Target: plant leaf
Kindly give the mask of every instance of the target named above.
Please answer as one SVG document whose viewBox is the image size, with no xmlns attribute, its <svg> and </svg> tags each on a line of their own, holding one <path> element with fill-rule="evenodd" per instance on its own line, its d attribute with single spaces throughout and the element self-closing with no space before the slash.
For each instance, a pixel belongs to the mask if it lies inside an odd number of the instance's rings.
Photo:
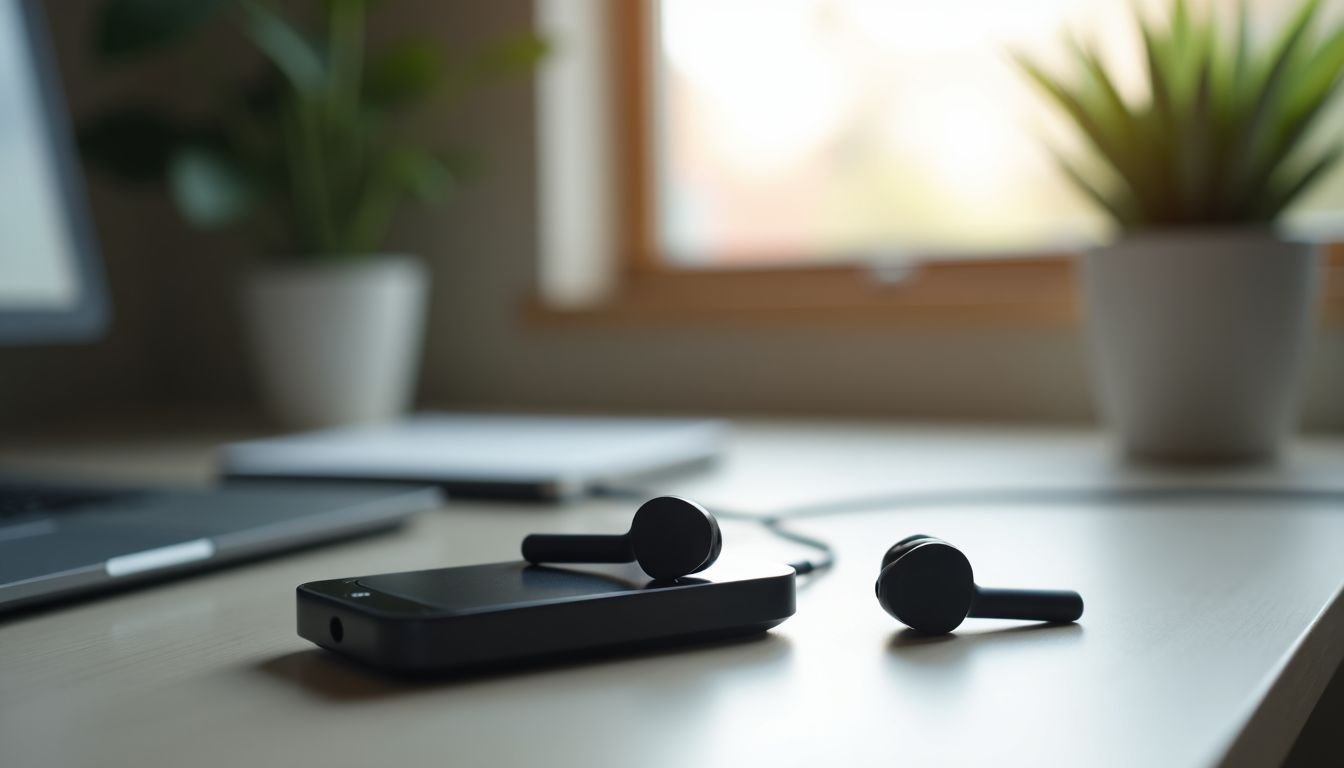
<svg viewBox="0 0 1344 768">
<path fill-rule="evenodd" d="M 1191 18 L 1186 0 L 1174 0 L 1171 28 L 1171 41 L 1173 53 L 1178 53 L 1189 41 L 1188 37 L 1191 29 Z"/>
<path fill-rule="evenodd" d="M 404 41 L 388 48 L 373 60 L 366 75 L 364 88 L 367 99 L 373 107 L 386 110 L 407 106 L 422 101 L 442 83 L 444 78 L 445 64 L 440 48 L 437 44 L 426 41 Z"/>
<path fill-rule="evenodd" d="M 1344 67 L 1344 27 L 1332 34 L 1311 56 L 1294 78 L 1287 100 L 1287 110 L 1290 122 L 1313 110 L 1338 83 L 1341 71 Z"/>
<path fill-rule="evenodd" d="M 324 61 L 310 41 L 288 21 L 258 2 L 246 2 L 244 6 L 245 12 L 245 29 L 249 38 L 286 77 L 294 88 L 301 92 L 312 92 L 322 87 L 326 79 L 326 67 Z"/>
<path fill-rule="evenodd" d="M 1194 31 L 1188 5 L 1186 0 L 1174 0 L 1171 26 L 1167 39 L 1168 51 L 1166 57 L 1170 66 L 1169 75 L 1169 82 L 1176 97 L 1182 100 L 1187 94 L 1188 81 L 1192 62 L 1198 66 L 1198 51 L 1191 38 Z"/>
<path fill-rule="evenodd" d="M 1329 38 L 1294 75 L 1289 85 L 1290 90 L 1286 96 L 1281 120 L 1276 132 L 1273 145 L 1265 162 L 1271 166 L 1276 166 L 1286 160 L 1320 115 L 1344 79 L 1344 28 Z"/>
<path fill-rule="evenodd" d="M 524 32 L 502 38 L 477 51 L 472 60 L 472 67 L 480 78 L 489 79 L 519 75 L 528 73 L 548 54 L 550 47 L 546 39 L 532 32 Z"/>
<path fill-rule="evenodd" d="M 408 168 L 407 181 L 409 190 L 421 203 L 433 203 L 441 200 L 455 187 L 458 177 L 449 161 L 437 155 L 426 153 L 421 156 Z"/>
<path fill-rule="evenodd" d="M 1110 216 L 1122 229 L 1131 229 L 1136 223 L 1135 215 L 1126 204 L 1118 200 L 1114 200 L 1095 185 L 1070 161 L 1057 151 L 1050 149 L 1050 154 L 1057 166 L 1070 182 Z"/>
<path fill-rule="evenodd" d="M 196 145 L 189 145 L 175 152 L 170 161 L 168 177 L 170 190 L 180 212 L 193 225 L 207 229 L 220 227 L 240 219 L 250 211 L 255 196 L 250 181 L 237 162 L 222 150 Z"/>
<path fill-rule="evenodd" d="M 1071 37 L 1069 41 L 1076 57 L 1083 64 L 1087 82 L 1091 84 L 1099 98 L 1098 108 L 1108 113 L 1108 118 L 1116 127 L 1117 133 L 1121 134 L 1124 140 L 1131 141 L 1135 138 L 1135 127 L 1133 117 L 1110 77 L 1105 70 L 1096 51 L 1089 46 Z"/>
<path fill-rule="evenodd" d="M 1140 124 L 1147 136 L 1148 158 L 1155 183 L 1146 195 L 1139 196 L 1138 205 L 1147 210 L 1150 216 L 1170 208 L 1170 198 L 1174 190 L 1169 178 L 1174 160 L 1172 146 L 1177 124 L 1172 61 L 1165 46 L 1158 38 L 1150 23 L 1139 13 L 1138 24 L 1144 46 L 1151 103 L 1149 114 Z"/>
<path fill-rule="evenodd" d="M 1267 153 L 1274 153 L 1271 145 L 1275 111 L 1282 103 L 1289 66 L 1319 7 L 1320 0 L 1306 0 L 1283 33 L 1268 58 L 1264 73 L 1258 79 L 1256 97 L 1248 115 L 1244 116 L 1245 125 L 1238 144 L 1229 160 L 1233 163 L 1235 170 L 1230 178 L 1236 189 L 1248 198 L 1253 198 L 1256 192 L 1266 181 L 1265 173 L 1274 167 L 1260 160 Z"/>
<path fill-rule="evenodd" d="M 1235 47 L 1232 86 L 1234 93 L 1240 91 L 1244 84 L 1249 72 L 1251 55 L 1250 46 L 1250 21 L 1248 0 L 1238 0 L 1236 42 Z"/>
<path fill-rule="evenodd" d="M 1134 193 L 1144 188 L 1142 176 L 1126 152 L 1128 147 L 1110 135 L 1101 116 L 1094 114 L 1082 100 L 1064 86 L 1053 79 L 1029 58 L 1019 52 L 1012 54 L 1019 67 L 1047 94 L 1065 111 L 1092 144 Z"/>
<path fill-rule="evenodd" d="M 1138 22 L 1144 45 L 1152 104 L 1152 109 L 1157 118 L 1158 125 L 1163 132 L 1169 131 L 1173 123 L 1174 105 L 1173 85 L 1171 81 L 1170 64 L 1161 45 L 1148 21 L 1141 16 Z"/>
<path fill-rule="evenodd" d="M 1184 113 L 1176 141 L 1178 156 L 1175 160 L 1178 172 L 1179 206 L 1171 212 L 1183 220 L 1208 218 L 1212 212 L 1208 203 L 1208 180 L 1214 161 L 1210 154 L 1212 149 L 1212 93 L 1213 59 L 1206 51 L 1188 112 Z"/>
<path fill-rule="evenodd" d="M 351 115 L 360 113 L 365 65 L 365 0 L 327 0 L 328 31 L 325 53 L 326 72 L 323 79 L 332 108 Z"/>
<path fill-rule="evenodd" d="M 528 32 L 503 38 L 487 45 L 475 52 L 471 57 L 448 68 L 445 86 L 450 96 L 455 98 L 489 83 L 528 73 L 541 60 L 549 53 L 549 42 L 534 33 Z"/>
<path fill-rule="evenodd" d="M 1170 26 L 1160 32 L 1141 11 L 1136 13 L 1150 88 L 1150 102 L 1135 108 L 1126 103 L 1093 47 L 1070 41 L 1080 79 L 1076 87 L 1051 76 L 1024 55 L 1013 55 L 1025 74 L 1061 108 L 1114 174 L 1082 173 L 1076 165 L 1056 154 L 1056 162 L 1073 184 L 1124 227 L 1271 221 L 1344 160 L 1344 144 L 1294 163 L 1315 126 L 1344 89 L 1344 28 L 1336 25 L 1323 41 L 1315 42 L 1312 33 L 1322 0 L 1302 0 L 1263 52 L 1253 51 L 1249 3 L 1238 0 L 1234 38 L 1221 37 L 1217 20 L 1204 4 L 1171 0 Z"/>
<path fill-rule="evenodd" d="M 1089 92 L 1094 94 L 1095 103 L 1089 108 L 1100 124 L 1112 128 L 1110 139 L 1118 152 L 1123 151 L 1125 155 L 1124 166 L 1130 170 L 1122 171 L 1137 197 L 1150 199 L 1163 193 L 1164 177 L 1161 167 L 1152 162 L 1150 135 L 1144 114 L 1137 110 L 1131 110 L 1102 64 L 1100 56 L 1096 49 L 1071 38 L 1071 43 L 1075 56 L 1083 66 L 1085 84 L 1090 86 Z"/>
<path fill-rule="evenodd" d="M 235 4 L 237 0 L 109 0 L 100 6 L 95 22 L 94 45 L 96 54 L 108 61 L 124 60 L 138 57 L 178 42 L 199 29 L 208 21 Z"/>
<path fill-rule="evenodd" d="M 1250 20 L 1247 0 L 1238 0 L 1233 38 L 1225 56 L 1220 58 L 1213 81 L 1212 108 L 1208 153 L 1210 165 L 1204 191 L 1206 214 L 1215 219 L 1225 216 L 1229 206 L 1231 184 L 1227 181 L 1231 163 L 1230 157 L 1239 140 L 1238 136 L 1244 123 L 1248 88 L 1246 83 L 1250 66 Z"/>
<path fill-rule="evenodd" d="M 1268 192 L 1264 197 L 1265 202 L 1258 213 L 1266 220 L 1274 220 L 1301 195 L 1337 165 L 1344 153 L 1344 145 L 1336 144 L 1325 151 L 1290 181 L 1286 182 L 1281 188 Z"/>
<path fill-rule="evenodd" d="M 418 166 L 430 161 L 428 154 L 419 149 L 398 146 L 378 154 L 366 183 L 355 199 L 345 233 L 346 249 L 353 252 L 373 250 L 379 247 L 389 227 L 396 210 L 409 190 Z"/>
</svg>

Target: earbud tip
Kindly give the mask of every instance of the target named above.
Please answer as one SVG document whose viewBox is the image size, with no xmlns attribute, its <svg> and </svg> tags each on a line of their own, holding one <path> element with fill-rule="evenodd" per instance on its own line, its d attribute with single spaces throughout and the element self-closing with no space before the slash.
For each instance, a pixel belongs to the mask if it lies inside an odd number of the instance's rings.
<svg viewBox="0 0 1344 768">
<path fill-rule="evenodd" d="M 884 555 L 881 564 L 881 568 L 884 569 L 912 547 L 917 544 L 927 540 L 932 540 L 936 538 L 925 534 L 913 534 L 898 541 L 890 547 Z"/>
</svg>

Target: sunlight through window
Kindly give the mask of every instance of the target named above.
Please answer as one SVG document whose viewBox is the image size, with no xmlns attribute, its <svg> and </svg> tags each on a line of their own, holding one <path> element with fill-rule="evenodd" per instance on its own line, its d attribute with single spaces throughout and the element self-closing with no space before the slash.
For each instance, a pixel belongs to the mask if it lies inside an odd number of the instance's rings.
<svg viewBox="0 0 1344 768">
<path fill-rule="evenodd" d="M 1076 156 L 1087 150 L 1066 124 L 1015 69 L 1007 53 L 1020 48 L 1065 72 L 1064 31 L 1097 40 L 1128 95 L 1144 99 L 1141 48 L 1132 19 L 1134 3 L 1124 0 L 943 0 L 935 3 L 889 0 L 663 0 L 656 15 L 655 89 L 657 233 L 661 252 L 680 265 L 832 259 L 887 253 L 998 253 L 1065 246 L 1105 236 L 1107 223 L 1056 171 L 1044 143 Z M 1261 27 L 1277 28 L 1283 3 L 1263 0 L 1250 4 Z M 1309 212 L 1344 198 L 1338 178 L 1324 185 L 1303 207 Z M 1138 2 L 1154 19 L 1161 19 L 1168 2 Z M 1233 0 L 1212 0 L 1218 12 L 1233 11 Z M 1338 115 L 1328 129 L 1339 131 Z"/>
</svg>

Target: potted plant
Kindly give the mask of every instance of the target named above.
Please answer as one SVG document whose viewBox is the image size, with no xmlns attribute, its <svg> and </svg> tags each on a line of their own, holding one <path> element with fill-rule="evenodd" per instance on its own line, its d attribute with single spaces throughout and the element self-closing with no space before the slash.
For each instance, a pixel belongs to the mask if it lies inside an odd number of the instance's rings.
<svg viewBox="0 0 1344 768">
<path fill-rule="evenodd" d="M 1320 0 L 1306 0 L 1266 48 L 1254 45 L 1244 1 L 1234 28 L 1219 25 L 1212 12 L 1193 13 L 1184 0 L 1174 0 L 1168 25 L 1160 30 L 1140 16 L 1138 24 L 1146 59 L 1147 95 L 1125 98 L 1094 47 L 1070 40 L 1076 70 L 1071 81 L 1054 77 L 1027 56 L 1015 55 L 1023 71 L 1061 108 L 1096 153 L 1089 166 L 1055 153 L 1065 175 L 1114 220 L 1122 234 L 1114 243 L 1087 253 L 1081 273 L 1101 407 L 1130 456 L 1169 460 L 1237 460 L 1272 456 L 1290 429 L 1296 413 L 1297 388 L 1312 324 L 1320 266 L 1316 247 L 1282 238 L 1275 226 L 1285 210 L 1340 160 L 1341 143 L 1308 141 L 1310 131 L 1338 91 L 1344 69 L 1344 28 L 1323 36 L 1315 33 Z"/>
<path fill-rule="evenodd" d="M 461 61 L 447 61 L 435 43 L 408 39 L 370 51 L 366 38 L 367 0 L 331 0 L 311 6 L 311 29 L 280 13 L 279 6 L 251 0 L 164 2 L 157 0 L 110 0 L 101 7 L 94 36 L 98 55 L 109 64 L 120 64 L 189 39 L 217 19 L 227 18 L 260 55 L 262 67 L 242 84 L 212 84 L 221 95 L 211 113 L 188 120 L 148 105 L 122 105 L 94 117 L 81 129 L 81 143 L 89 159 L 128 178 L 165 182 L 181 214 L 192 224 L 208 230 L 246 220 L 268 257 L 252 270 L 244 290 L 243 310 L 261 391 L 273 414 L 290 427 L 307 427 L 390 418 L 406 410 L 418 365 L 428 278 L 419 259 L 383 250 L 394 214 L 409 198 L 433 203 L 470 169 L 470 155 L 429 148 L 408 137 L 407 116 L 434 100 L 449 101 L 495 78 L 528 71 L 544 52 L 544 43 L 529 33 L 499 41 Z"/>
</svg>

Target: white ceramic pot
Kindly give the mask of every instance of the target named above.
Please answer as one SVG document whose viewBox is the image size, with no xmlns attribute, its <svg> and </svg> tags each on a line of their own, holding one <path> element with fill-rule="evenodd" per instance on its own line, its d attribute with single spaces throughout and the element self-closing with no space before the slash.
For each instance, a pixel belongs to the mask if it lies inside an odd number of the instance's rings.
<svg viewBox="0 0 1344 768">
<path fill-rule="evenodd" d="M 423 264 L 410 256 L 376 256 L 324 264 L 271 267 L 253 273 L 245 289 L 245 319 L 261 394 L 273 416 L 286 427 L 301 429 L 391 419 L 405 412 L 411 401 L 420 358 L 428 280 Z"/>
<path fill-rule="evenodd" d="M 1103 413 L 1129 455 L 1145 459 L 1179 461 L 1253 460 L 1274 455 L 1296 419 L 1298 386 L 1312 328 L 1319 280 L 1319 249 L 1311 244 L 1285 242 L 1266 230 L 1226 230 L 1172 231 L 1132 236 L 1088 254 L 1082 271 L 1095 383 Z"/>
</svg>

